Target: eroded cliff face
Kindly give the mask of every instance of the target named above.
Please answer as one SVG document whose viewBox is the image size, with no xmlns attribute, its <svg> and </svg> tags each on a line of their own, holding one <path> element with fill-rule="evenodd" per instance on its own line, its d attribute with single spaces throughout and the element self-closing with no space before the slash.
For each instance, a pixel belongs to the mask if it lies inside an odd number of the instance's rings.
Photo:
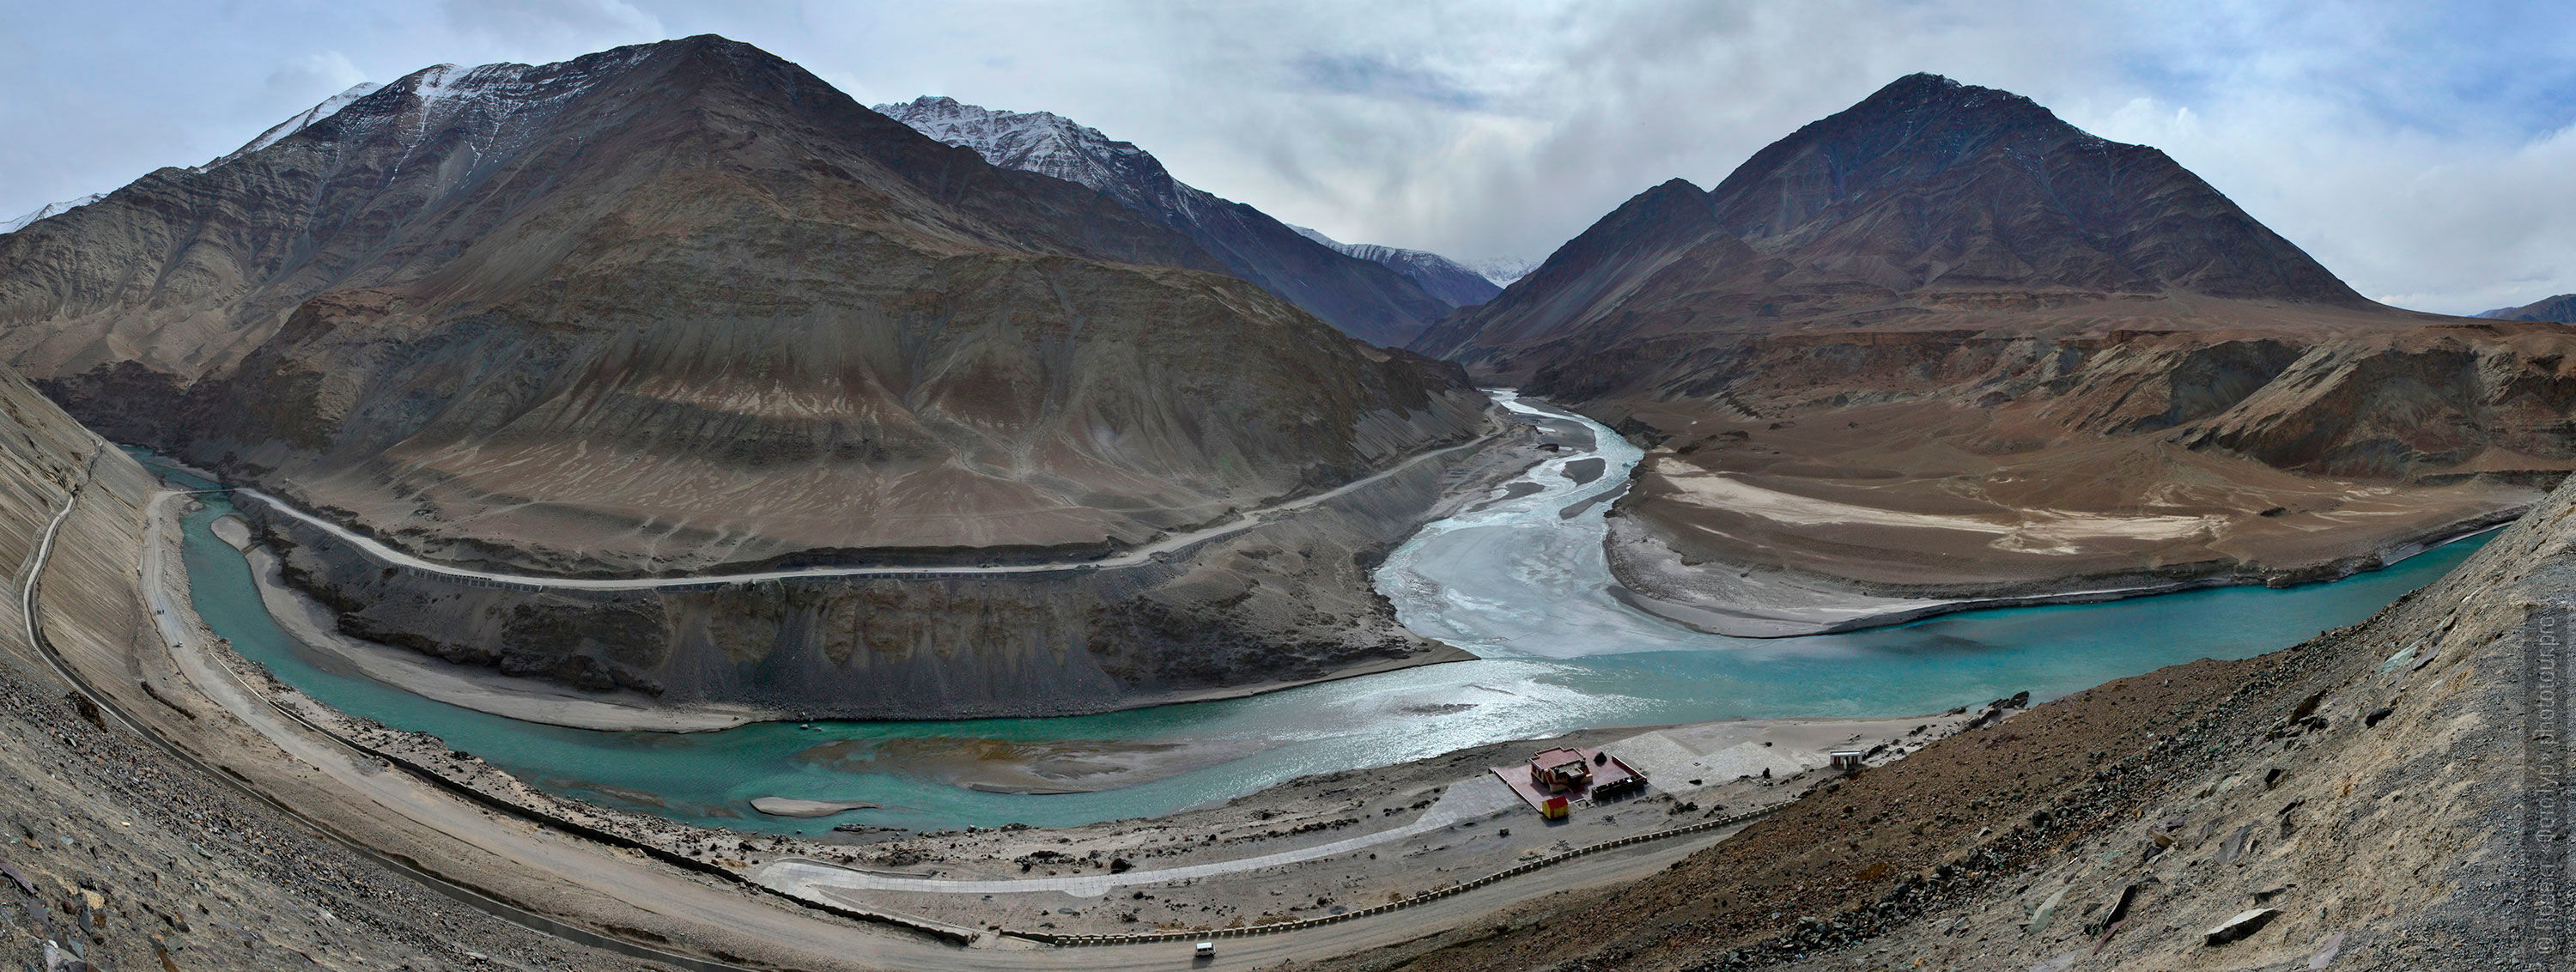
<svg viewBox="0 0 2576 972">
<path fill-rule="evenodd" d="M 552 572 L 649 573 L 815 557 L 1108 548 L 1356 478 L 1470 432 L 1483 403 L 1454 368 L 1364 346 L 1241 280 L 1187 238 L 1082 186 L 993 166 L 859 106 L 803 70 L 749 46 L 705 37 L 615 50 L 555 65 L 428 69 L 366 95 L 276 143 L 199 170 L 163 170 L 96 203 L 0 239 L 0 350 L 100 427 L 260 484 L 428 555 Z"/>
</svg>

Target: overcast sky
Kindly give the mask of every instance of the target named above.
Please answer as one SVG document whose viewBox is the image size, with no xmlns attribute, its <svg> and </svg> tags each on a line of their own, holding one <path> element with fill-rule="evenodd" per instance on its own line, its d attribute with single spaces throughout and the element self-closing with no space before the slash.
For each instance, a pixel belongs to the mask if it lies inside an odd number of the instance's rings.
<svg viewBox="0 0 2576 972">
<path fill-rule="evenodd" d="M 1151 150 L 1182 180 L 1346 240 L 1432 249 L 1458 258 L 1541 257 L 1627 197 L 1675 175 L 1710 187 L 1757 148 L 1920 69 L 2027 94 L 2090 132 L 2162 148 L 2370 296 L 2415 309 L 2466 313 L 2576 290 L 2576 4 L 2102 3 L 2009 0 L 1497 3 L 747 2 L 743 0 L 332 0 L 207 0 L 122 4 L 0 0 L 0 217 L 120 185 L 157 166 L 200 164 L 358 80 L 384 82 L 433 63 L 548 62 L 622 44 L 713 32 L 756 44 L 804 65 L 867 104 L 941 93 L 996 108 L 1055 111 Z"/>
</svg>

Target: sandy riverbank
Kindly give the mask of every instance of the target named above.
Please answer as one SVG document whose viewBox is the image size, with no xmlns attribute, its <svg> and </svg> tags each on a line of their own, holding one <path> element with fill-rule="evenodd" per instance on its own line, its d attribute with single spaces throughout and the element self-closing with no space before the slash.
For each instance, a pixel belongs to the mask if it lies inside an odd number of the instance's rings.
<svg viewBox="0 0 2576 972">
<path fill-rule="evenodd" d="M 2509 462 L 2438 476 L 2334 476 L 2272 466 L 2226 450 L 2192 448 L 2163 437 L 2035 435 L 2030 428 L 1997 426 L 1988 410 L 1950 408 L 1919 402 L 1876 402 L 1756 415 L 1647 408 L 1618 420 L 1644 452 L 1612 514 L 1607 548 L 1612 571 L 1635 606 L 1719 634 L 1765 638 L 1849 630 L 1972 608 L 2104 600 L 2218 585 L 2285 585 L 2331 580 L 2384 566 L 2430 546 L 2509 521 L 2538 501 L 2542 484 Z"/>
<path fill-rule="evenodd" d="M 2262 585 L 2275 587 L 2331 581 L 2392 565 L 2430 549 L 2498 529 L 2520 516 L 2527 506 L 2511 506 L 2481 512 L 2465 520 L 2438 524 L 2423 534 L 2384 538 L 2356 550 L 2349 544 L 2321 545 L 2312 559 L 2279 567 L 2214 560 L 2086 575 L 1983 583 L 1944 583 L 1936 571 L 1927 570 L 1921 584 L 1912 586 L 1866 583 L 1790 568 L 1697 559 L 1666 541 L 1668 527 L 1635 516 L 1610 518 L 1604 544 L 1610 571 L 1620 584 L 1612 594 L 1633 607 L 1701 631 L 1736 637 L 1794 637 L 1900 624 L 1943 614 L 1992 608 L 2091 603 L 2221 586 Z"/>
<path fill-rule="evenodd" d="M 883 907 L 954 924 L 987 921 L 1018 929 L 1081 933 L 1219 928 L 1327 915 L 1471 879 L 1573 847 L 1785 803 L 1838 774 L 1826 769 L 1832 750 L 1862 749 L 1874 764 L 1893 761 L 1986 715 L 1978 711 L 1909 718 L 1737 720 L 1645 729 L 1600 729 L 1482 746 L 1392 766 L 1329 773 L 1292 780 L 1216 807 L 1165 816 L 1061 829 L 984 828 L 923 834 L 874 833 L 820 852 L 785 855 L 752 871 L 756 879 L 791 893 Z M 1567 821 L 1539 819 L 1490 774 L 1490 767 L 1518 768 L 1532 752 L 1559 745 L 1602 746 L 1651 778 L 1646 794 L 1578 809 Z M 1677 842 L 1691 849 L 1725 838 L 1729 830 Z"/>
</svg>

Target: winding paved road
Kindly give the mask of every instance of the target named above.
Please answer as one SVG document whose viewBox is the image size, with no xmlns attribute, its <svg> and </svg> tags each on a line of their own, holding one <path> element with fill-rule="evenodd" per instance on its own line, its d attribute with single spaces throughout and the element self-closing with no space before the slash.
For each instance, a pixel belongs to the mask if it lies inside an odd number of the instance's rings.
<svg viewBox="0 0 2576 972">
<path fill-rule="evenodd" d="M 939 879 L 880 875 L 803 858 L 784 858 L 761 866 L 753 875 L 762 884 L 805 897 L 819 897 L 820 890 L 871 890 L 955 894 L 990 894 L 1056 891 L 1079 897 L 1097 897 L 1116 887 L 1161 884 L 1329 858 L 1521 806 L 1517 797 L 1490 774 L 1481 774 L 1446 788 L 1436 804 L 1411 823 L 1350 838 L 1280 852 L 1193 865 L 1121 873 L 999 879 Z"/>
<path fill-rule="evenodd" d="M 1251 511 L 1224 523 L 1169 536 L 1106 558 L 1033 564 L 981 566 L 821 567 L 735 573 L 631 578 L 580 578 L 481 571 L 433 561 L 402 551 L 252 487 L 236 487 L 235 494 L 254 499 L 360 549 L 381 563 L 435 575 L 491 583 L 537 588 L 605 591 L 678 588 L 791 579 L 886 576 L 909 577 L 1015 575 L 1126 567 L 1148 563 L 1161 555 L 1267 523 L 1279 515 L 1315 506 L 1378 482 L 1435 458 L 1483 447 L 1501 434 L 1499 430 L 1462 445 L 1426 452 L 1380 472 L 1327 491 Z"/>
</svg>

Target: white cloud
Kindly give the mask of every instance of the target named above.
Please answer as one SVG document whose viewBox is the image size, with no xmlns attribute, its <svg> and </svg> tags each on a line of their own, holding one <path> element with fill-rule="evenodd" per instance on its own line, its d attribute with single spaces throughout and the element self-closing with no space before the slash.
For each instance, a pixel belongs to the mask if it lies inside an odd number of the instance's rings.
<svg viewBox="0 0 2576 972">
<path fill-rule="evenodd" d="M 364 73 L 344 54 L 336 49 L 295 58 L 279 69 L 270 73 L 263 85 L 268 93 L 292 99 L 316 100 L 336 93 L 367 79 Z"/>
</svg>

